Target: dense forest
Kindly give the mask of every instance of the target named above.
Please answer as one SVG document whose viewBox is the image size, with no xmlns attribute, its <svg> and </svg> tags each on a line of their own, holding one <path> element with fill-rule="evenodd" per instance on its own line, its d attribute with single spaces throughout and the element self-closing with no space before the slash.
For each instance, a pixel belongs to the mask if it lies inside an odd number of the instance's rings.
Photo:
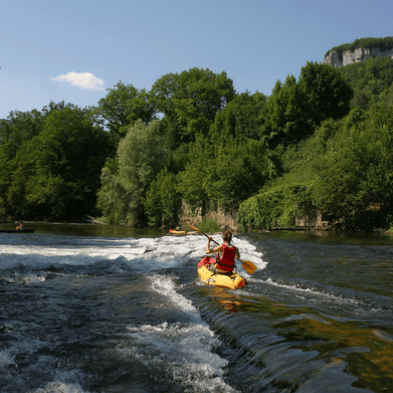
<svg viewBox="0 0 393 393">
<path fill-rule="evenodd" d="M 237 213 L 239 224 L 245 228 L 268 228 L 278 222 L 285 226 L 294 226 L 296 216 L 318 211 L 345 228 L 368 230 L 391 227 L 393 220 L 393 139 L 393 61 L 388 58 L 376 58 L 337 69 L 327 64 L 307 62 L 297 79 L 291 75 L 276 83 L 270 97 L 260 93 L 236 92 L 232 81 L 225 72 L 218 74 L 208 69 L 196 69 L 164 75 L 154 83 L 150 91 L 119 82 L 95 106 L 83 109 L 70 104 L 52 102 L 41 110 L 26 112 L 12 112 L 0 126 L 0 218 L 47 220 L 72 220 L 87 214 L 99 216 L 102 221 L 140 226 L 171 227 L 177 224 L 181 200 L 194 209 L 201 208 L 203 214 L 220 206 L 225 211 Z"/>
</svg>

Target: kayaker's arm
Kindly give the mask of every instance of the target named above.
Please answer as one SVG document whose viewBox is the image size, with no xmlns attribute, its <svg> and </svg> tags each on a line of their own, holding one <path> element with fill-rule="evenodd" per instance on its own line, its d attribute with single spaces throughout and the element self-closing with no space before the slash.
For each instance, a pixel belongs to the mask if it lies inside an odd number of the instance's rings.
<svg viewBox="0 0 393 393">
<path fill-rule="evenodd" d="M 207 246 L 206 247 L 206 254 L 211 254 L 219 252 L 223 251 L 222 250 L 222 245 L 218 245 L 218 246 L 211 250 L 210 249 L 210 243 L 212 239 L 213 238 L 209 237 Z"/>
</svg>

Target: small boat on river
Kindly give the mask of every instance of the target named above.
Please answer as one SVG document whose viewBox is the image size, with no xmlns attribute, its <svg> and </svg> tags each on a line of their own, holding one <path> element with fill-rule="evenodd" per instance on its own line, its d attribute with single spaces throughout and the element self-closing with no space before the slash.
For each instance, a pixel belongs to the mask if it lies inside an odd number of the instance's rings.
<svg viewBox="0 0 393 393">
<path fill-rule="evenodd" d="M 26 228 L 21 229 L 0 229 L 0 233 L 32 233 L 34 232 L 34 228 Z"/>
<path fill-rule="evenodd" d="M 191 231 L 179 230 L 171 230 L 170 228 L 169 233 L 171 235 L 192 235 L 199 234 L 195 231 Z"/>
<path fill-rule="evenodd" d="M 208 284 L 226 288 L 234 290 L 235 289 L 239 289 L 244 287 L 247 281 L 237 273 L 231 274 L 233 275 L 216 274 L 207 269 L 207 264 L 216 262 L 214 258 L 209 258 L 205 257 L 199 262 L 197 270 L 198 270 L 198 276 L 201 281 Z"/>
<path fill-rule="evenodd" d="M 185 235 L 186 233 L 186 231 L 184 230 L 174 230 L 170 229 L 169 232 L 170 234 Z"/>
</svg>

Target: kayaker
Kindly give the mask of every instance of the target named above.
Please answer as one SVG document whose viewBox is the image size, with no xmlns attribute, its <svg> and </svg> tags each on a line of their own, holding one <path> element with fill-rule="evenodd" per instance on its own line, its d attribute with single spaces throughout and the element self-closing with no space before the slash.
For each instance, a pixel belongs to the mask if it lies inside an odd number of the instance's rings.
<svg viewBox="0 0 393 393">
<path fill-rule="evenodd" d="M 24 229 L 23 228 L 23 223 L 21 222 L 19 222 L 19 224 L 16 228 L 16 230 Z"/>
<path fill-rule="evenodd" d="M 211 271 L 217 274 L 224 274 L 229 275 L 233 274 L 233 270 L 235 267 L 235 257 L 239 259 L 240 255 L 238 250 L 236 246 L 231 245 L 232 234 L 229 230 L 225 230 L 222 234 L 222 238 L 224 243 L 218 246 L 211 250 L 210 247 L 211 237 L 209 237 L 207 246 L 206 247 L 206 255 L 217 253 L 216 263 L 211 263 L 208 268 Z"/>
</svg>

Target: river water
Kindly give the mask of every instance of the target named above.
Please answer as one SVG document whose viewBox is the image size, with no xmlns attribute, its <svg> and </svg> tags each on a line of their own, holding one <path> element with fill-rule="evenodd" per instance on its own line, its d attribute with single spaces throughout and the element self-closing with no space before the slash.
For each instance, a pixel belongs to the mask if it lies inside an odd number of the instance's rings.
<svg viewBox="0 0 393 393">
<path fill-rule="evenodd" d="M 242 259 L 252 261 L 259 269 L 251 276 L 238 265 L 238 272 L 246 278 L 248 284 L 244 289 L 233 291 L 206 285 L 197 280 L 196 264 L 204 255 L 206 238 L 202 236 L 169 236 L 160 231 L 136 231 L 122 227 L 36 224 L 34 234 L 0 234 L 0 391 L 9 393 L 186 392 L 393 392 L 393 238 L 388 236 L 320 236 L 316 234 L 292 232 L 256 233 L 234 236 L 234 244 L 239 248 Z M 220 241 L 220 235 L 213 235 L 214 240 Z"/>
</svg>

